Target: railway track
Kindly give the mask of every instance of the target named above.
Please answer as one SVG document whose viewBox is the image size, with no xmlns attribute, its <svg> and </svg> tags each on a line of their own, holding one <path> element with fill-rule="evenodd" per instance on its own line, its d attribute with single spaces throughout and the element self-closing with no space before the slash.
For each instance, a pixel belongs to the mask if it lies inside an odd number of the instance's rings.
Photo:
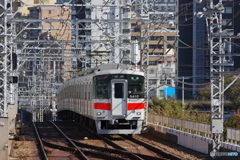
<svg viewBox="0 0 240 160">
<path fill-rule="evenodd" d="M 45 122 L 41 124 L 39 123 L 35 123 L 34 125 L 36 136 L 38 141 L 42 159 L 78 159 L 85 160 L 92 159 L 90 160 L 99 159 L 110 159 L 123 160 L 123 158 L 118 157 L 110 155 L 111 154 L 101 152 L 97 152 L 89 148 L 88 149 L 84 149 L 84 147 L 78 147 L 71 139 L 67 137 L 65 133 L 61 131 L 57 125 L 52 122 Z"/>
<path fill-rule="evenodd" d="M 177 160 L 181 158 L 171 154 L 163 151 L 151 145 L 128 136 L 111 135 L 105 136 L 99 135 L 76 123 L 64 121 L 60 122 L 48 122 L 36 123 L 32 126 L 34 126 L 37 139 L 42 158 L 43 159 L 52 159 L 58 157 L 61 159 L 67 159 L 68 156 L 70 160 L 71 159 L 121 159 L 128 160 L 126 159 L 137 160 L 149 159 L 158 160 L 175 159 Z"/>
<path fill-rule="evenodd" d="M 130 136 L 122 135 L 107 135 L 103 137 L 102 135 L 96 134 L 94 131 L 93 133 L 94 135 L 98 137 L 106 143 L 112 146 L 117 149 L 133 153 L 134 154 L 143 159 L 150 159 L 154 160 L 165 159 L 178 160 L 182 159 L 182 158 L 165 151 L 150 144 L 143 141 L 141 141 L 132 137 L 130 134 Z M 88 128 L 84 128 L 87 129 L 88 131 Z"/>
</svg>

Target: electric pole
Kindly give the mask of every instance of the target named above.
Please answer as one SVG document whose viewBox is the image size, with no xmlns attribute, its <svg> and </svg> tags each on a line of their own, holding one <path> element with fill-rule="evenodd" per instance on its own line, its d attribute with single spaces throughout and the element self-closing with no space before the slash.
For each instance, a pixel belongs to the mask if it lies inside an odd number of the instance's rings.
<svg viewBox="0 0 240 160">
<path fill-rule="evenodd" d="M 12 63 L 13 48 L 14 50 L 13 43 L 13 38 L 15 33 L 14 30 L 15 25 L 12 23 L 10 21 L 13 15 L 12 6 L 12 0 L 4 0 L 3 4 L 0 5 L 0 9 L 3 13 L 0 13 L 0 21 L 3 23 L 0 23 L 0 38 L 1 36 L 0 43 L 0 116 L 8 117 L 8 103 L 10 103 L 10 93 L 12 94 L 12 87 L 10 87 L 10 83 L 12 83 L 12 74 L 10 75 L 11 74 L 13 70 Z"/>
<path fill-rule="evenodd" d="M 203 12 L 199 12 L 195 15 L 199 18 L 205 16 L 206 20 L 207 29 L 209 46 L 210 58 L 210 73 L 211 95 L 211 128 L 213 144 L 213 150 L 210 155 L 214 158 L 216 158 L 218 154 L 216 153 L 220 151 L 221 143 L 223 139 L 223 133 L 224 111 L 224 91 L 227 89 L 224 89 L 224 68 L 227 66 L 233 66 L 233 61 L 227 61 L 225 57 L 231 57 L 225 54 L 225 45 L 226 45 L 225 41 L 231 41 L 231 38 L 233 38 L 233 30 L 222 30 L 222 14 L 224 11 L 224 7 L 221 0 L 216 3 L 212 0 L 208 0 L 210 1 L 206 1 L 206 7 L 203 8 Z M 201 0 L 196 0 L 197 3 L 201 3 Z"/>
</svg>

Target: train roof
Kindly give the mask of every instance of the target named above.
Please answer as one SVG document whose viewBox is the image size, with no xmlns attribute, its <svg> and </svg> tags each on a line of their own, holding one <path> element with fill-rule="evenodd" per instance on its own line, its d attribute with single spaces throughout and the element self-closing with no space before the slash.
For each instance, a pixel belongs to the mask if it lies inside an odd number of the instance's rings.
<svg viewBox="0 0 240 160">
<path fill-rule="evenodd" d="M 91 74 L 93 73 L 94 75 L 107 74 L 131 74 L 144 75 L 144 73 L 140 71 L 135 69 L 130 69 L 132 68 L 128 65 L 124 64 L 112 63 L 107 63 L 109 64 L 104 64 L 94 67 L 96 68 L 88 69 L 89 70 L 79 72 L 79 76 L 81 76 Z"/>
<path fill-rule="evenodd" d="M 68 80 L 59 88 L 60 90 L 66 86 L 64 85 L 68 85 L 75 82 L 76 81 L 83 81 L 87 80 L 91 77 L 97 75 L 114 74 L 126 74 L 137 75 L 144 76 L 144 72 L 140 71 L 137 69 L 131 69 L 130 66 L 129 66 L 125 64 L 109 63 L 110 64 L 105 64 L 97 66 L 96 67 L 85 71 L 79 72 L 79 76 Z M 80 80 L 79 77 L 87 77 L 85 78 Z"/>
<path fill-rule="evenodd" d="M 113 74 L 128 74 L 137 75 L 144 76 L 144 72 L 138 71 L 139 70 L 120 69 L 109 69 L 107 70 L 98 70 L 94 71 L 94 75 L 98 75 Z"/>
</svg>

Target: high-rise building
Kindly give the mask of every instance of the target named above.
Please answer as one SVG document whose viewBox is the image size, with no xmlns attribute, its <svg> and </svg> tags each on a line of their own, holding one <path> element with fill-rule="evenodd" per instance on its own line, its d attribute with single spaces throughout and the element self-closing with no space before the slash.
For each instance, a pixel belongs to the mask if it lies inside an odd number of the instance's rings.
<svg viewBox="0 0 240 160">
<path fill-rule="evenodd" d="M 131 47 L 130 40 L 130 32 L 131 24 L 130 26 L 131 11 L 131 7 L 127 6 L 129 2 L 130 4 L 130 0 L 124 0 L 116 1 L 112 0 L 108 1 L 100 0 L 86 0 L 85 2 L 77 2 L 84 6 L 75 8 L 75 18 L 82 20 L 79 24 L 75 34 L 77 41 L 77 48 L 79 48 L 80 57 L 79 58 L 79 62 L 83 68 L 91 68 L 101 64 L 113 62 L 118 63 L 125 63 L 127 60 L 129 64 Z"/>
<path fill-rule="evenodd" d="M 208 34 L 206 21 L 204 15 L 205 14 L 204 7 L 208 7 L 209 1 L 203 0 L 201 4 L 191 0 L 180 0 L 179 3 L 179 29 L 180 33 L 179 40 L 179 59 L 178 64 L 179 68 L 178 77 L 186 77 L 185 83 L 186 82 L 194 84 L 186 87 L 187 89 L 185 95 L 189 98 L 196 98 L 198 89 L 204 86 L 197 84 L 202 84 L 206 83 L 210 81 L 210 56 L 208 40 Z M 240 32 L 239 23 L 239 13 L 240 6 L 233 0 L 224 0 L 222 1 L 224 8 L 222 15 L 222 31 L 232 32 L 232 30 L 234 35 L 236 35 Z M 228 72 L 234 71 L 240 67 L 239 60 L 238 56 L 226 56 L 225 60 L 228 65 L 225 65 L 225 71 Z M 232 42 L 226 41 L 224 45 L 225 47 L 225 53 L 235 53 L 240 52 L 235 44 L 237 43 L 237 39 L 232 40 Z M 218 0 L 214 0 L 214 4 L 217 4 Z M 179 92 L 179 96 L 183 92 Z"/>
</svg>

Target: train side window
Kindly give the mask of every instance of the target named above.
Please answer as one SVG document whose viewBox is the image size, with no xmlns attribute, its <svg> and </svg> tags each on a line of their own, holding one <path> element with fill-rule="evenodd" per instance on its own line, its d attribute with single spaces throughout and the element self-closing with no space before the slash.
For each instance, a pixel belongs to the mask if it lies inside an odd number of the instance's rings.
<svg viewBox="0 0 240 160">
<path fill-rule="evenodd" d="M 74 98 L 76 99 L 77 98 L 77 94 L 76 85 L 74 85 Z"/>
<path fill-rule="evenodd" d="M 72 91 L 71 89 L 72 94 L 72 98 L 74 98 L 74 85 L 72 85 Z"/>
<path fill-rule="evenodd" d="M 86 91 L 87 87 L 85 83 L 84 90 L 85 95 L 84 99 L 87 100 L 87 92 Z"/>
<path fill-rule="evenodd" d="M 78 98 L 81 99 L 81 85 L 79 83 L 79 90 L 78 88 L 79 96 Z"/>
<path fill-rule="evenodd" d="M 82 88 L 82 83 L 80 86 L 80 99 L 82 99 L 82 93 L 83 95 Z"/>
<path fill-rule="evenodd" d="M 90 102 L 90 84 L 89 82 L 88 89 L 88 99 Z"/>
</svg>

